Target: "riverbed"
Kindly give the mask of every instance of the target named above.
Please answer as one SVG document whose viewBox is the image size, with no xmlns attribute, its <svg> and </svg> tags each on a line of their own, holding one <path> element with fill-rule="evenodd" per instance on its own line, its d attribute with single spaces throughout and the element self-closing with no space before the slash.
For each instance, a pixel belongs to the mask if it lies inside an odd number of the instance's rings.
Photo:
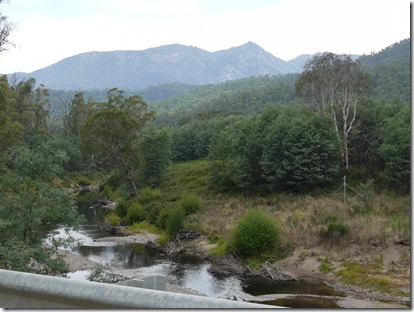
<svg viewBox="0 0 414 312">
<path fill-rule="evenodd" d="M 144 246 L 147 242 L 156 240 L 157 235 L 152 233 L 145 233 L 128 236 L 113 236 L 100 230 L 99 224 L 103 219 L 103 213 L 99 208 L 93 207 L 82 208 L 89 221 L 76 232 L 68 233 L 79 242 L 79 246 L 73 249 L 61 250 L 71 272 L 66 277 L 74 279 L 87 280 L 92 270 L 98 266 L 104 266 L 115 276 L 125 279 L 137 278 L 150 275 L 164 275 L 167 279 L 167 290 L 205 296 L 264 303 L 269 305 L 308 308 L 407 308 L 405 306 L 362 299 L 345 292 L 336 290 L 323 282 L 310 279 L 301 279 L 297 281 L 284 282 L 272 281 L 260 279 L 219 278 L 209 273 L 210 263 L 199 256 L 182 254 L 168 257 L 155 253 L 148 252 Z M 68 234 L 61 228 L 56 230 L 53 234 L 55 238 L 65 238 Z"/>
</svg>

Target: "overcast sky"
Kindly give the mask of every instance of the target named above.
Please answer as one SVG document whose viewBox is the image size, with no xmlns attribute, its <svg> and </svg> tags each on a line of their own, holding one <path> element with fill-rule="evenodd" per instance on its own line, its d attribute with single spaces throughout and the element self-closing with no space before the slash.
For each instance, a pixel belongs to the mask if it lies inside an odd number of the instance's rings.
<svg viewBox="0 0 414 312">
<path fill-rule="evenodd" d="M 410 0 L 204 0 L 10 0 L 0 5 L 0 11 L 10 19 L 16 26 L 11 38 L 17 47 L 0 54 L 0 73 L 31 72 L 55 63 L 64 58 L 77 54 L 91 51 L 142 50 L 157 46 L 176 43 L 195 46 L 208 51 L 215 51 L 241 45 L 249 41 L 254 42 L 275 56 L 287 61 L 301 54 L 309 54 L 328 51 L 336 53 L 357 54 L 371 54 L 410 36 Z"/>
</svg>

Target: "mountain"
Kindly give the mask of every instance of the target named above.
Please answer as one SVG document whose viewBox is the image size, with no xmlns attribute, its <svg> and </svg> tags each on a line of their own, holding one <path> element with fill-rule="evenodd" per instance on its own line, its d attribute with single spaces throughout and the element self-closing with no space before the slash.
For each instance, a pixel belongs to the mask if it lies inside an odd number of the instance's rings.
<svg viewBox="0 0 414 312">
<path fill-rule="evenodd" d="M 370 55 L 362 55 L 359 60 L 365 68 L 374 83 L 374 88 L 372 92 L 372 96 L 384 100 L 395 102 L 403 102 L 410 103 L 411 97 L 411 42 L 409 37 L 383 49 L 377 53 L 373 53 Z"/>
<path fill-rule="evenodd" d="M 174 44 L 136 51 L 88 52 L 66 58 L 56 63 L 28 74 L 19 73 L 19 77 L 23 78 L 32 77 L 50 89 L 79 90 L 106 89 L 114 87 L 137 90 L 156 85 L 175 82 L 199 85 L 204 84 L 213 84 L 236 79 L 253 76 L 283 74 L 301 71 L 299 65 L 279 59 L 251 41 L 241 46 L 215 52 L 206 51 L 196 47 Z"/>
<path fill-rule="evenodd" d="M 387 47 L 376 53 L 372 53 L 369 55 L 363 55 L 359 57 L 359 61 L 364 65 L 368 67 L 372 67 L 380 64 L 383 65 L 387 63 L 403 62 L 405 63 L 410 62 L 411 43 L 410 38 L 402 40 L 391 45 Z"/>
</svg>

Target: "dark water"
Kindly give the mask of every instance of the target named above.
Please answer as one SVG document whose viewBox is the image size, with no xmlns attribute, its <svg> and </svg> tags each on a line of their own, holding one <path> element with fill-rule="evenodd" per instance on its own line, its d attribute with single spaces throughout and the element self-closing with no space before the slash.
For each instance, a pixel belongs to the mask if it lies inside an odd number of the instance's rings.
<svg viewBox="0 0 414 312">
<path fill-rule="evenodd" d="M 303 294 L 325 296 L 346 296 L 341 292 L 336 290 L 324 283 L 312 280 L 307 279 L 303 279 L 295 281 L 274 281 L 261 278 L 254 277 L 245 280 L 243 284 L 243 291 L 249 294 L 256 296 L 271 294 Z"/>
<path fill-rule="evenodd" d="M 260 302 L 265 304 L 289 307 L 312 308 L 338 308 L 334 300 L 306 297 L 306 295 L 341 296 L 344 295 L 323 283 L 305 280 L 283 282 L 273 281 L 257 278 L 251 278 L 241 281 L 234 278 L 220 279 L 210 274 L 208 270 L 210 263 L 196 256 L 186 255 L 181 255 L 170 257 L 162 256 L 156 253 L 149 253 L 143 245 L 136 244 L 130 245 L 118 245 L 106 242 L 95 242 L 94 239 L 111 235 L 102 231 L 99 225 L 105 218 L 104 212 L 96 206 L 97 195 L 92 192 L 88 192 L 80 195 L 79 211 L 86 216 L 87 221 L 78 232 L 72 234 L 80 241 L 81 246 L 72 251 L 99 263 L 106 264 L 116 269 L 133 270 L 145 274 L 157 274 L 166 275 L 168 283 L 192 289 L 209 296 L 227 297 L 236 293 L 240 296 L 246 294 L 257 296 L 271 294 L 297 294 L 301 296 L 270 301 Z M 86 274 L 79 274 L 86 279 Z"/>
<path fill-rule="evenodd" d="M 287 298 L 279 299 L 271 301 L 262 301 L 257 303 L 263 304 L 293 308 L 307 308 L 311 309 L 326 308 L 330 309 L 333 308 L 341 308 L 336 302 L 336 300 L 332 299 L 325 299 L 327 298 L 322 299 L 313 297 L 301 296 L 297 296 L 293 298 Z"/>
</svg>

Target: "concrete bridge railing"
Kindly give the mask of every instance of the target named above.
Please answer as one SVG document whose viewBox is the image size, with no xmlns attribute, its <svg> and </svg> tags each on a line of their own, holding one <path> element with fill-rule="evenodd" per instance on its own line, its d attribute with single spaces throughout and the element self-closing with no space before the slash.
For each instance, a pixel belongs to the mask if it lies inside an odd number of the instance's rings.
<svg viewBox="0 0 414 312">
<path fill-rule="evenodd" d="M 196 309 L 201 308 L 222 308 L 243 309 L 276 308 L 272 306 L 234 301 L 229 300 L 175 293 L 163 291 L 132 287 L 113 284 L 108 284 L 85 281 L 80 281 L 57 277 L 27 273 L 4 270 L 0 270 L 0 308 L 85 308 L 116 309 L 127 308 L 164 309 L 171 308 L 175 309 L 188 308 Z"/>
</svg>

